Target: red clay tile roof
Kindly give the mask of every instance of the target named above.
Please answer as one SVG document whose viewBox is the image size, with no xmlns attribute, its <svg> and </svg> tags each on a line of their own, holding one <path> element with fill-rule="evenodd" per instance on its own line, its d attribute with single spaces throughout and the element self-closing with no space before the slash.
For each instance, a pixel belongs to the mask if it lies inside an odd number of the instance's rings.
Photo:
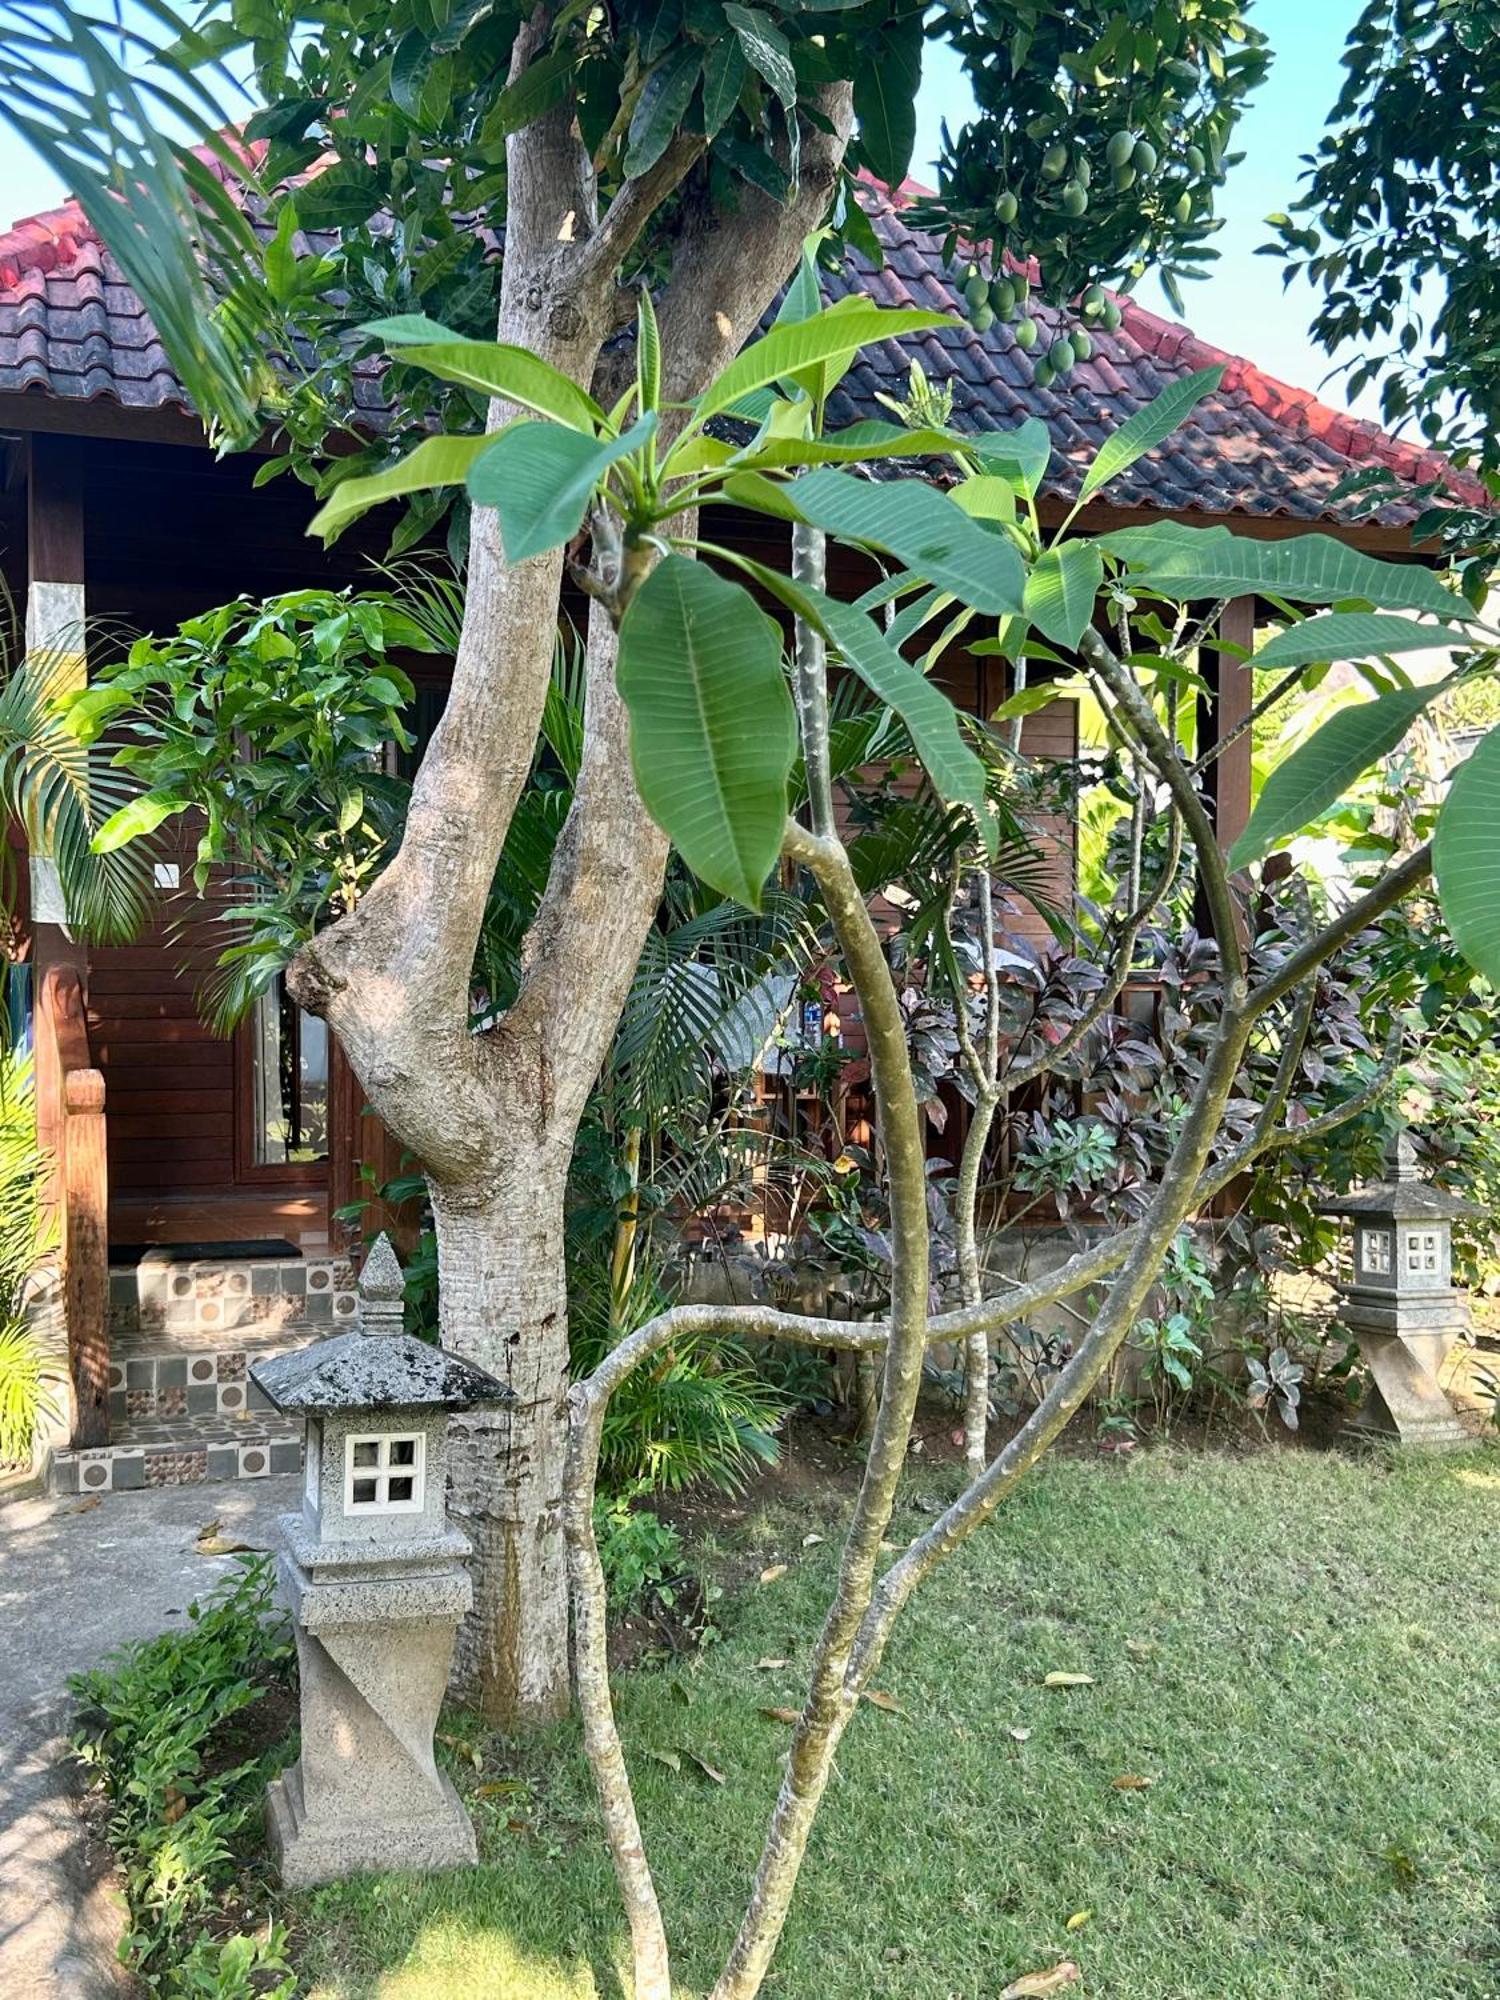
<svg viewBox="0 0 1500 2000">
<path fill-rule="evenodd" d="M 1478 483 L 1451 470 L 1439 454 L 1391 436 L 1278 381 L 1126 299 L 1118 332 L 1096 334 L 1094 356 L 1049 390 L 1036 386 L 1031 360 L 998 321 L 983 337 L 965 323 L 865 349 L 829 406 L 835 424 L 884 413 L 875 396 L 903 394 L 914 354 L 933 381 L 953 384 L 955 421 L 965 431 L 1005 430 L 1033 415 L 1046 421 L 1056 443 L 1050 490 L 1066 496 L 1102 438 L 1174 379 L 1210 364 L 1225 363 L 1225 380 L 1166 445 L 1141 460 L 1109 489 L 1114 504 L 1158 510 L 1330 519 L 1341 513 L 1328 499 L 1339 480 L 1361 465 L 1380 463 L 1414 485 L 1444 477 L 1460 496 L 1484 504 Z M 103 399 L 138 410 L 190 407 L 150 321 L 77 206 L 71 203 L 0 233 L 0 396 L 27 393 L 83 402 Z M 858 290 L 884 303 L 959 310 L 958 294 L 935 237 L 912 229 L 902 217 L 902 196 L 867 187 L 865 199 L 887 260 L 880 273 L 856 256 L 845 274 L 824 280 L 829 297 Z M 1418 510 L 1399 500 L 1377 517 L 1388 525 L 1409 525 Z M 367 401 L 376 417 L 380 395 L 372 380 Z M 1036 315 L 1048 329 L 1055 316 L 1043 307 Z"/>
</svg>

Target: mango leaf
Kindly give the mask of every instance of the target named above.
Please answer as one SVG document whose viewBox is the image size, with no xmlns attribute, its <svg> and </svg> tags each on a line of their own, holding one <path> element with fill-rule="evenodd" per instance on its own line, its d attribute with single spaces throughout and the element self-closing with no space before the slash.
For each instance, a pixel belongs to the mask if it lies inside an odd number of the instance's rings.
<svg viewBox="0 0 1500 2000">
<path fill-rule="evenodd" d="M 724 37 L 709 48 L 704 58 L 703 105 L 704 133 L 710 140 L 718 133 L 735 108 L 745 81 L 748 67 L 742 47 L 736 38 Z"/>
<path fill-rule="evenodd" d="M 697 402 L 696 413 L 700 421 L 728 409 L 750 391 L 837 356 L 850 355 L 873 340 L 894 338 L 936 326 L 955 323 L 951 315 L 915 309 L 885 309 L 860 300 L 856 310 L 823 311 L 812 318 L 778 326 L 742 351 Z"/>
<path fill-rule="evenodd" d="M 796 75 L 787 41 L 767 15 L 732 1 L 724 6 L 724 13 L 748 62 L 761 76 L 789 112 L 795 107 L 797 92 Z"/>
<path fill-rule="evenodd" d="M 702 69 L 703 53 L 693 42 L 681 40 L 648 75 L 630 122 L 624 166 L 627 175 L 639 175 L 649 170 L 661 158 L 683 121 Z"/>
<path fill-rule="evenodd" d="M 410 346 L 401 341 L 401 360 L 444 379 L 514 404 L 575 430 L 591 434 L 604 423 L 604 412 L 591 396 L 553 366 L 523 348 L 506 343 L 446 339 Z"/>
<path fill-rule="evenodd" d="M 371 216 L 381 204 L 383 193 L 381 182 L 374 170 L 362 162 L 342 160 L 299 186 L 296 198 L 301 227 L 312 229 L 356 227 Z"/>
<path fill-rule="evenodd" d="M 166 820 L 188 809 L 190 801 L 168 790 L 153 790 L 136 797 L 109 816 L 93 837 L 90 850 L 97 855 L 108 854 L 153 831 Z"/>
<path fill-rule="evenodd" d="M 908 175 L 916 138 L 916 101 L 921 79 L 923 30 L 920 10 L 888 25 L 870 59 L 859 64 L 854 78 L 854 109 L 859 122 L 859 137 L 867 165 L 878 179 L 897 188 Z"/>
<path fill-rule="evenodd" d="M 1333 612 L 1294 625 L 1277 635 L 1253 658 L 1253 667 L 1288 669 L 1314 663 L 1363 659 L 1416 651 L 1431 651 L 1463 641 L 1462 634 L 1388 614 L 1352 612 Z M 1462 615 L 1458 600 L 1454 600 L 1455 614 Z"/>
<path fill-rule="evenodd" d="M 736 562 L 797 615 L 807 621 L 878 696 L 902 718 L 933 787 L 946 802 L 968 805 L 989 842 L 994 840 L 994 822 L 986 807 L 984 765 L 963 738 L 953 706 L 945 694 L 901 657 L 869 618 L 852 606 L 843 604 L 746 557 L 736 556 Z"/>
<path fill-rule="evenodd" d="M 1355 598 L 1383 608 L 1425 610 L 1450 619 L 1466 616 L 1462 601 L 1443 587 L 1426 567 L 1381 562 L 1324 535 L 1309 534 L 1268 542 L 1235 535 L 1224 527 L 1200 528 L 1164 522 L 1110 532 L 1097 538 L 1097 545 L 1132 567 L 1127 582 L 1182 601 L 1267 593 L 1303 603 L 1328 604 Z"/>
<path fill-rule="evenodd" d="M 1023 607 L 1026 618 L 1056 644 L 1075 650 L 1091 619 L 1103 581 L 1103 558 L 1092 542 L 1070 541 L 1042 553 L 1025 580 Z"/>
<path fill-rule="evenodd" d="M 1071 697 L 1075 690 L 1067 684 L 1051 681 L 1039 682 L 1019 690 L 1004 701 L 993 711 L 990 720 L 994 722 L 1022 717 L 1039 711 L 1066 695 Z"/>
<path fill-rule="evenodd" d="M 468 338 L 422 312 L 412 312 L 387 317 L 363 324 L 359 330 L 362 334 L 380 339 L 386 346 L 409 345 L 425 345 L 440 342 L 463 344 Z"/>
<path fill-rule="evenodd" d="M 503 88 L 484 120 L 481 137 L 486 144 L 493 144 L 529 124 L 562 101 L 579 60 L 576 47 L 570 42 L 546 51 Z"/>
<path fill-rule="evenodd" d="M 837 536 L 883 549 L 927 581 L 946 590 L 974 610 L 991 616 L 1021 611 L 1026 577 L 1020 554 L 1008 540 L 979 526 L 946 496 L 923 480 L 895 480 L 878 484 L 827 468 L 810 472 L 794 483 L 792 503 L 801 517 Z"/>
<path fill-rule="evenodd" d="M 374 505 L 413 493 L 464 484 L 473 461 L 492 445 L 499 433 L 463 436 L 437 436 L 426 439 L 398 463 L 378 473 L 342 481 L 309 524 L 308 532 L 330 541 L 347 525 Z"/>
<path fill-rule="evenodd" d="M 643 286 L 639 294 L 637 325 L 637 408 L 642 413 L 656 410 L 660 401 L 661 379 L 661 350 L 658 323 L 648 287 Z"/>
<path fill-rule="evenodd" d="M 641 447 L 655 431 L 658 416 L 650 411 L 619 439 L 605 441 L 551 424 L 524 420 L 513 423 L 495 436 L 470 469 L 467 484 L 472 502 L 497 509 L 506 561 L 515 564 L 569 541 L 582 525 L 592 492 L 611 465 Z"/>
<path fill-rule="evenodd" d="M 1301 830 L 1341 799 L 1350 786 L 1401 741 L 1414 719 L 1440 693 L 1443 682 L 1420 687 L 1396 689 L 1374 701 L 1340 709 L 1268 776 L 1245 830 L 1234 843 L 1227 858 L 1230 868 L 1238 870 L 1265 856 L 1278 841 Z"/>
<path fill-rule="evenodd" d="M 1500 730 L 1490 730 L 1454 774 L 1436 826 L 1433 847 L 1434 871 L 1442 910 L 1454 940 L 1467 960 L 1492 984 L 1500 984 L 1500 849 L 1496 844 L 1500 824 Z"/>
<path fill-rule="evenodd" d="M 666 557 L 640 588 L 621 622 L 617 681 L 631 721 L 631 751 L 636 780 L 647 810 L 673 841 L 690 868 L 708 885 L 755 909 L 779 853 L 788 810 L 787 785 L 797 746 L 795 716 L 783 669 L 781 633 L 742 587 L 675 553 Z"/>
<path fill-rule="evenodd" d="M 1220 385 L 1224 372 L 1223 364 L 1197 371 L 1171 384 L 1164 392 L 1135 414 L 1105 441 L 1083 479 L 1078 495 L 1081 504 L 1176 431 L 1196 404 Z"/>
<path fill-rule="evenodd" d="M 1052 442 L 1048 427 L 1040 419 L 1032 418 L 1010 431 L 965 440 L 966 447 L 986 472 L 1004 478 L 1022 498 L 1034 499 L 1039 492 L 1051 460 Z"/>
</svg>

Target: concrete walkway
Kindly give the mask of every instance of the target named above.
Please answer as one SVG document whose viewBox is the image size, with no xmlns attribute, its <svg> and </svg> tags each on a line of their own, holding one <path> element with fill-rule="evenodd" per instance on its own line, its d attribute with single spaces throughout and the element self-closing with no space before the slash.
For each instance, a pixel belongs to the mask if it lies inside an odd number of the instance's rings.
<svg viewBox="0 0 1500 2000">
<path fill-rule="evenodd" d="M 0 1996 L 17 2000 L 109 2000 L 132 1989 L 115 1961 L 122 1912 L 108 1875 L 108 1857 L 86 1838 L 75 1808 L 78 1775 L 66 1753 L 69 1674 L 98 1664 L 120 1644 L 178 1625 L 193 1599 L 205 1595 L 230 1566 L 230 1559 L 202 1557 L 194 1548 L 201 1527 L 217 1518 L 226 1537 L 264 1547 L 272 1545 L 275 1516 L 296 1506 L 301 1481 L 286 1477 L 112 1495 L 98 1499 L 12 1497 L 0 1506 L 0 1630 L 4 1635 L 5 1671 L 0 1676 Z"/>
</svg>

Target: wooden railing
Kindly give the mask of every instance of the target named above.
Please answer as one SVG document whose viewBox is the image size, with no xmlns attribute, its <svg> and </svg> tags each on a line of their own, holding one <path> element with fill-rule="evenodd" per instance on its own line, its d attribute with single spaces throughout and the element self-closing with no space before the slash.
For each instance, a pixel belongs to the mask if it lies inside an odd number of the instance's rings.
<svg viewBox="0 0 1500 2000">
<path fill-rule="evenodd" d="M 51 965 L 42 975 L 36 999 L 34 1060 L 39 1141 L 53 1161 L 50 1197 L 61 1264 L 75 1413 L 73 1444 L 84 1447 L 107 1444 L 109 1375 L 107 1177 L 104 1077 L 91 1058 L 81 982 L 75 966 Z"/>
</svg>

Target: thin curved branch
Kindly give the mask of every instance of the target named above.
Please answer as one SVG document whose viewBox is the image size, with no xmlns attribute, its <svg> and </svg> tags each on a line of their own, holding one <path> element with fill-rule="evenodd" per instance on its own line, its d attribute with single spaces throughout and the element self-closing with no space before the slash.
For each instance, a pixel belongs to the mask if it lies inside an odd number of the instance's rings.
<svg viewBox="0 0 1500 2000">
<path fill-rule="evenodd" d="M 1230 995 L 1243 992 L 1244 958 L 1239 934 L 1238 913 L 1212 821 L 1184 763 L 1159 723 L 1152 707 L 1129 670 L 1094 629 L 1087 627 L 1080 642 L 1080 655 L 1113 696 L 1147 758 L 1172 795 L 1194 848 Z"/>
<path fill-rule="evenodd" d="M 1432 844 L 1425 843 L 1392 869 L 1294 952 L 1250 994 L 1251 1012 L 1262 1013 L 1298 986 L 1335 951 L 1356 937 L 1360 931 L 1427 879 L 1432 869 Z"/>
<path fill-rule="evenodd" d="M 1169 850 L 1159 875 L 1145 898 L 1123 919 L 1112 954 L 1112 972 L 1088 1009 L 1055 1046 L 1048 1048 L 1030 1061 L 1007 1069 L 1004 1087 L 1012 1092 L 1057 1069 L 1079 1046 L 1089 1031 L 1112 1009 L 1129 978 L 1136 943 L 1143 928 L 1170 888 L 1180 864 L 1182 848 L 1182 816 L 1174 812 L 1170 824 Z"/>
</svg>

